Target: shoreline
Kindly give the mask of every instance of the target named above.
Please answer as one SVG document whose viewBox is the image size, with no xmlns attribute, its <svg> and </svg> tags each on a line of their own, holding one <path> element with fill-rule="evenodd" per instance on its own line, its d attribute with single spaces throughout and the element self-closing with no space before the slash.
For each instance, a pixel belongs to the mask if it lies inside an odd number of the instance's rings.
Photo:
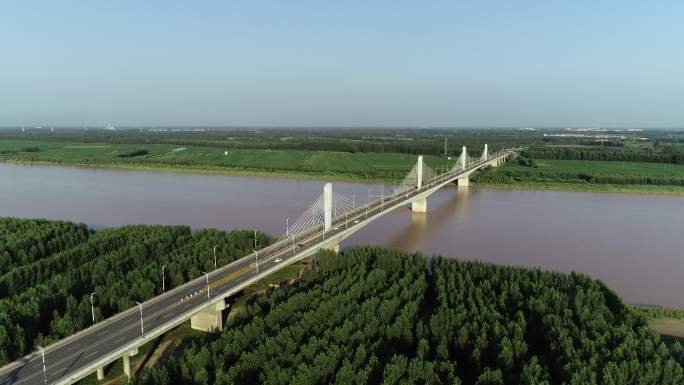
<svg viewBox="0 0 684 385">
<path fill-rule="evenodd" d="M 203 167 L 175 166 L 162 165 L 112 164 L 72 163 L 51 161 L 0 160 L 0 163 L 23 165 L 38 165 L 72 167 L 98 169 L 184 173 L 246 176 L 297 179 L 333 181 L 372 184 L 382 183 L 391 185 L 392 181 L 380 178 L 369 179 L 352 175 L 328 174 L 322 174 L 292 171 L 267 171 L 252 169 L 243 169 L 207 166 Z M 550 183 L 536 182 L 522 182 L 510 184 L 494 183 L 483 183 L 471 182 L 471 187 L 486 188 L 502 190 L 513 190 L 575 192 L 628 194 L 641 195 L 659 195 L 680 196 L 684 195 L 684 187 L 678 186 L 585 184 L 554 182 Z"/>
</svg>

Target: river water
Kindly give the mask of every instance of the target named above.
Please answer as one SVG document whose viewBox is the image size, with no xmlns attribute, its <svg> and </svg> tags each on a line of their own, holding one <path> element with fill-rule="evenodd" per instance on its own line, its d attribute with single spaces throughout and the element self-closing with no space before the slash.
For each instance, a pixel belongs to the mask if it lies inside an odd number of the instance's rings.
<svg viewBox="0 0 684 385">
<path fill-rule="evenodd" d="M 344 242 L 343 247 L 359 244 L 377 244 L 397 249 L 505 264 L 584 273 L 604 281 L 630 303 L 643 303 L 684 308 L 684 197 L 674 196 L 479 189 L 458 189 L 454 186 L 443 189 L 429 197 L 427 214 L 414 214 L 406 208 L 398 209 L 381 218 Z M 117 226 L 127 224 L 186 224 L 196 228 L 215 227 L 228 230 L 256 228 L 277 236 L 285 231 L 287 217 L 293 222 L 322 192 L 323 181 L 262 177 L 132 171 L 73 167 L 0 164 L 0 216 L 38 217 L 76 221 L 96 227 Z M 381 194 L 382 186 L 335 181 L 332 190 L 363 203 L 369 194 Z M 384 186 L 384 191 L 389 192 L 392 186 Z"/>
</svg>

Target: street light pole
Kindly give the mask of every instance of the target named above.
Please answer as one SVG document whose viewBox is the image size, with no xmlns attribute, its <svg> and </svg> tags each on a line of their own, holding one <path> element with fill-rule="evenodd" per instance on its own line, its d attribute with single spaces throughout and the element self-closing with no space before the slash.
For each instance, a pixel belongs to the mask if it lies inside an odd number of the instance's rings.
<svg viewBox="0 0 684 385">
<path fill-rule="evenodd" d="M 47 379 L 45 361 L 45 350 L 41 346 L 37 346 L 37 347 L 41 354 L 42 358 L 42 362 L 44 378 L 44 383 L 47 384 Z"/>
<path fill-rule="evenodd" d="M 218 267 L 217 266 L 217 262 L 216 249 L 217 245 L 214 245 L 213 247 L 214 263 L 214 268 Z"/>
<path fill-rule="evenodd" d="M 203 272 L 204 275 L 205 273 L 207 284 L 207 293 L 208 299 L 210 299 L 210 295 L 209 278 L 209 274 L 207 272 Z"/>
<path fill-rule="evenodd" d="M 142 311 L 142 305 L 141 303 L 136 301 L 137 306 L 138 304 L 140 314 L 141 332 L 141 337 L 145 336 L 144 335 L 144 327 Z"/>
<path fill-rule="evenodd" d="M 254 248 L 256 251 L 257 247 L 257 232 L 258 231 L 254 230 Z"/>
<path fill-rule="evenodd" d="M 289 236 L 289 218 L 290 217 L 286 218 L 286 236 Z"/>
<path fill-rule="evenodd" d="M 94 292 L 90 294 L 91 310 L 92 319 L 92 323 L 95 324 L 94 306 L 93 296 L 97 293 Z"/>
<path fill-rule="evenodd" d="M 165 289 L 165 276 L 164 272 L 166 265 L 164 265 L 161 267 L 162 281 L 162 290 L 164 293 Z"/>
<path fill-rule="evenodd" d="M 254 250 L 255 256 L 255 260 L 256 272 L 257 276 L 259 274 L 258 261 L 258 254 L 256 250 Z"/>
</svg>

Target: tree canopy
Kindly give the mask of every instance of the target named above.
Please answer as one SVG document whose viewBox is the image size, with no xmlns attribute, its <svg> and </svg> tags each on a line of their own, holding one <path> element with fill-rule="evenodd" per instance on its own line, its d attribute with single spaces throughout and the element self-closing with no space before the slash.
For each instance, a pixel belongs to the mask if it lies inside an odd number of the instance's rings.
<svg viewBox="0 0 684 385">
<path fill-rule="evenodd" d="M 223 332 L 190 338 L 185 349 L 134 380 L 136 384 L 157 385 L 173 383 L 196 384 L 329 384 L 527 384 L 531 385 L 554 384 L 684 384 L 684 372 L 677 360 L 678 352 L 668 350 L 658 335 L 647 329 L 644 318 L 628 307 L 602 283 L 580 274 L 567 274 L 437 258 L 428 263 L 421 255 L 408 255 L 378 248 L 354 248 L 339 256 L 325 253 L 320 256 L 319 268 L 306 274 L 295 284 L 274 289 L 248 306 L 246 311 L 231 319 Z"/>
<path fill-rule="evenodd" d="M 0 298 L 0 365 L 16 359 L 30 352 L 36 344 L 47 344 L 91 325 L 90 293 L 94 292 L 96 321 L 106 318 L 133 306 L 135 301 L 143 301 L 161 293 L 162 289 L 161 265 L 165 265 L 165 284 L 167 290 L 198 277 L 201 271 L 213 269 L 213 246 L 217 245 L 218 265 L 226 264 L 248 253 L 252 249 L 254 233 L 250 231 L 236 231 L 228 233 L 216 230 L 201 230 L 194 233 L 188 226 L 146 226 L 140 225 L 94 231 L 81 224 L 57 221 L 0 218 Z M 259 245 L 267 244 L 271 239 L 259 233 Z"/>
</svg>

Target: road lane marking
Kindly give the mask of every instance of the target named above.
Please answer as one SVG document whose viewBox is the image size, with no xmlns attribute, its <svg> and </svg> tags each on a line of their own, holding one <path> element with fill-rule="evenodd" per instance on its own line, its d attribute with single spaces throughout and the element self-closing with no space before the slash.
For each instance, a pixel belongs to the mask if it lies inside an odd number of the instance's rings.
<svg viewBox="0 0 684 385">
<path fill-rule="evenodd" d="M 118 339 L 115 341 L 113 342 L 116 344 L 120 342 L 126 338 L 125 334 L 124 336 L 122 336 Z"/>
</svg>

